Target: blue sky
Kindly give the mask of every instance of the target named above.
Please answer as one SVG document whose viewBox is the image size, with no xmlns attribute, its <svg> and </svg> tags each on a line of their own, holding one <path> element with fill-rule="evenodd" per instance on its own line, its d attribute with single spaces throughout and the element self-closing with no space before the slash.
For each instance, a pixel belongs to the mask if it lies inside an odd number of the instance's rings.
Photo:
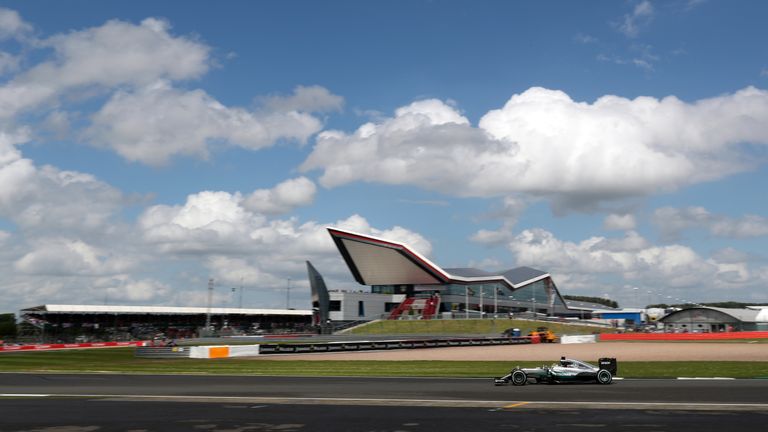
<svg viewBox="0 0 768 432">
<path fill-rule="evenodd" d="M 631 307 L 638 291 L 655 302 L 734 300 L 768 303 L 768 199 L 768 29 L 764 26 L 768 7 L 759 2 L 645 1 L 574 2 L 422 1 L 36 2 L 3 2 L 0 18 L 0 310 L 10 310 L 45 303 L 204 305 L 208 278 L 216 279 L 216 304 L 236 306 L 231 288 L 245 286 L 244 306 L 283 307 L 289 277 L 296 308 L 309 306 L 304 260 L 311 260 L 333 288 L 358 290 L 323 227 L 331 225 L 407 242 L 444 267 L 476 266 L 495 271 L 524 264 L 551 272 L 564 294 L 607 296 Z"/>
</svg>

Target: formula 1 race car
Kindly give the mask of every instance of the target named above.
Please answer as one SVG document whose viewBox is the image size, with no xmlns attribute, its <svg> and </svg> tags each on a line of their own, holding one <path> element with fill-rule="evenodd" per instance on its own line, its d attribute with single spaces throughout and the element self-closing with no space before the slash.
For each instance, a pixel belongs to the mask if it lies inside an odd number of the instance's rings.
<svg viewBox="0 0 768 432">
<path fill-rule="evenodd" d="M 562 357 L 559 362 L 549 366 L 544 366 L 537 368 L 524 368 L 516 367 L 508 374 L 503 377 L 494 378 L 494 385 L 504 385 L 510 383 L 516 386 L 522 386 L 529 382 L 554 384 L 559 383 L 590 383 L 609 384 L 613 381 L 613 377 L 617 372 L 617 363 L 615 358 L 599 358 L 599 367 L 582 361 Z"/>
</svg>

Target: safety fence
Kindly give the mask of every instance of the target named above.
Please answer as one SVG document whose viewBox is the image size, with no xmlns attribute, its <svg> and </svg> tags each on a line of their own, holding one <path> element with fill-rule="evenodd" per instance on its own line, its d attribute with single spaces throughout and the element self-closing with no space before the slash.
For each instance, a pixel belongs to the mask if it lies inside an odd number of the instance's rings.
<svg viewBox="0 0 768 432">
<path fill-rule="evenodd" d="M 747 331 L 743 332 L 728 332 L 706 333 L 625 333 L 621 334 L 617 333 L 603 333 L 599 335 L 600 341 L 668 341 L 683 340 L 687 341 L 706 340 L 727 340 L 750 339 L 761 339 L 768 338 L 768 331 Z"/>
</svg>

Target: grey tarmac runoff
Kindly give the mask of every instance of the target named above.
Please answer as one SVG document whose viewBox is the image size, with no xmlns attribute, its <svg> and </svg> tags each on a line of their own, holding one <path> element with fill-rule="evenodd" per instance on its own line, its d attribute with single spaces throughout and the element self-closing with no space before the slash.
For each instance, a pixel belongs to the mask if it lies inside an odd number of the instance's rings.
<svg viewBox="0 0 768 432">
<path fill-rule="evenodd" d="M 501 408 L 514 406 L 541 409 L 579 408 L 602 409 L 646 409 L 735 410 L 768 411 L 768 380 L 618 380 L 611 385 L 581 384 L 560 385 L 494 386 L 491 379 L 330 377 L 207 376 L 181 375 L 83 374 L 0 373 L 0 398 L 94 398 L 114 400 L 195 402 L 222 401 L 254 403 L 346 405 L 472 407 Z"/>
<path fill-rule="evenodd" d="M 527 431 L 531 432 L 578 431 L 694 432 L 727 430 L 742 431 L 763 429 L 768 416 L 760 412 L 706 411 L 637 409 L 631 410 L 600 410 L 565 408 L 543 410 L 521 407 L 499 408 L 399 406 L 342 406 L 275 404 L 234 401 L 202 402 L 194 404 L 178 402 L 115 401 L 83 398 L 79 399 L 18 399 L 0 400 L 0 430 L 4 432 L 93 432 L 112 431 L 153 432 L 200 431 L 219 432 L 276 431 L 285 432 L 334 432 L 338 431 L 405 432 Z"/>
<path fill-rule="evenodd" d="M 293 377 L 85 374 L 29 374 L 3 373 L 0 377 L 0 432 L 183 431 L 241 432 L 252 431 L 359 431 L 396 432 L 491 430 L 528 431 L 568 431 L 599 430 L 693 432 L 705 430 L 762 430 L 768 417 L 768 380 L 622 380 L 610 385 L 585 384 L 495 387 L 490 379 Z"/>
</svg>

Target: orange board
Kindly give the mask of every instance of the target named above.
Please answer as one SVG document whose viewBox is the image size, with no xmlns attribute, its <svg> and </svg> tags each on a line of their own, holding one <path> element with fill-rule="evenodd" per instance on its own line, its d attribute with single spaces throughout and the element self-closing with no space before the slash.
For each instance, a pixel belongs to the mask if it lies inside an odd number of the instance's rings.
<svg viewBox="0 0 768 432">
<path fill-rule="evenodd" d="M 225 358 L 229 357 L 229 347 L 225 346 L 221 347 L 210 347 L 209 350 L 209 358 Z"/>
</svg>

